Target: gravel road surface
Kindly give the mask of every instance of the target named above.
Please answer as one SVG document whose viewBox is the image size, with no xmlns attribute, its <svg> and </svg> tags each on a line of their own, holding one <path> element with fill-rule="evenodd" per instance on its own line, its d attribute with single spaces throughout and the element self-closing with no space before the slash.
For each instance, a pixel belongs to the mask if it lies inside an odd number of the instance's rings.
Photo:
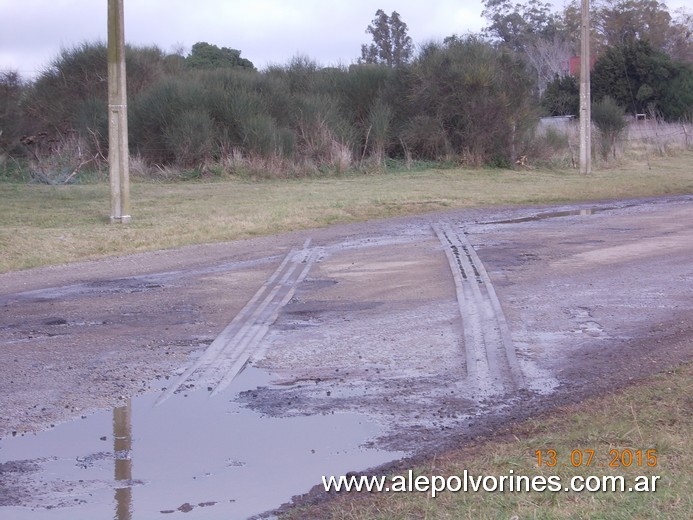
<svg viewBox="0 0 693 520">
<path fill-rule="evenodd" d="M 416 455 L 427 455 L 551 407 L 607 391 L 693 358 L 693 196 L 684 196 L 559 206 L 460 210 L 297 232 L 274 236 L 3 274 L 0 283 L 0 438 L 40 431 L 98 410 L 116 407 L 130 397 L 165 385 L 160 401 L 182 390 L 201 388 L 213 394 L 223 390 L 249 365 L 272 374 L 272 383 L 236 396 L 239 404 L 274 418 L 345 412 L 366 414 L 381 425 L 381 433 L 369 442 L 374 446 Z"/>
</svg>

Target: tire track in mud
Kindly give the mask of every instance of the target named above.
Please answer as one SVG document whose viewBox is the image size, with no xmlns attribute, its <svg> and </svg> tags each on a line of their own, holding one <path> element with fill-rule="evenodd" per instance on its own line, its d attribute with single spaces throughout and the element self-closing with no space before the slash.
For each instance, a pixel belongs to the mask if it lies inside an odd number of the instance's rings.
<svg viewBox="0 0 693 520">
<path fill-rule="evenodd" d="M 501 306 L 489 276 L 476 252 L 466 237 L 456 231 L 447 223 L 440 222 L 432 225 L 434 231 L 443 247 L 449 263 L 455 283 L 458 303 L 463 324 L 467 377 L 482 395 L 499 394 L 524 388 L 524 378 L 517 359 L 510 331 Z"/>
<path fill-rule="evenodd" d="M 211 397 L 224 390 L 243 369 L 278 316 L 281 310 L 293 296 L 298 285 L 304 280 L 313 264 L 322 254 L 322 248 L 310 248 L 308 239 L 301 250 L 292 249 L 286 256 L 276 270 L 195 362 L 189 367 L 160 395 L 155 404 L 161 404 L 187 383 L 203 384 L 212 389 Z"/>
</svg>

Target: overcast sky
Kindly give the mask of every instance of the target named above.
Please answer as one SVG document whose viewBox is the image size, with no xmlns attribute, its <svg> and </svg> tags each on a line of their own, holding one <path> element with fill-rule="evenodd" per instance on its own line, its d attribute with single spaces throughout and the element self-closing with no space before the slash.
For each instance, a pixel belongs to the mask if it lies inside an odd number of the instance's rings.
<svg viewBox="0 0 693 520">
<path fill-rule="evenodd" d="M 372 41 L 365 31 L 379 7 L 388 14 L 396 10 L 409 28 L 409 34 L 417 45 L 432 39 L 441 40 L 448 35 L 479 31 L 486 23 L 481 17 L 482 0 L 124 0 L 126 43 L 138 45 L 155 45 L 166 51 L 182 48 L 186 54 L 194 43 L 201 41 L 241 50 L 242 56 L 252 61 L 259 69 L 271 64 L 285 64 L 296 54 L 306 55 L 322 65 L 350 64 L 359 57 L 361 44 Z M 47 66 L 62 48 L 70 48 L 82 42 L 107 41 L 107 0 L 0 0 L 0 71 L 17 70 L 24 78 L 30 78 Z M 671 11 L 691 0 L 668 0 Z M 562 5 L 562 0 L 557 0 L 555 4 Z"/>
</svg>

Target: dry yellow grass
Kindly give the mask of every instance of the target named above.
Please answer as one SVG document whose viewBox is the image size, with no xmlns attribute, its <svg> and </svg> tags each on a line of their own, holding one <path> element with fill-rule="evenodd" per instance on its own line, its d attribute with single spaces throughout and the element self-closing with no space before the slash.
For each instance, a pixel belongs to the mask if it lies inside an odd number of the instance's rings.
<svg viewBox="0 0 693 520">
<path fill-rule="evenodd" d="M 508 204 L 531 204 L 676 194 L 693 192 L 693 152 L 689 151 L 677 156 L 661 158 L 648 164 L 627 162 L 585 177 L 573 170 L 568 171 L 435 169 L 416 172 L 401 171 L 374 175 L 354 175 L 323 179 L 279 180 L 254 181 L 235 179 L 208 182 L 162 183 L 139 182 L 132 185 L 132 222 L 127 225 L 109 225 L 109 186 L 105 184 L 59 186 L 0 184 L 0 272 L 136 252 L 171 248 L 188 244 L 218 242 L 297 229 L 326 226 L 332 224 L 426 212 L 439 209 Z"/>
</svg>

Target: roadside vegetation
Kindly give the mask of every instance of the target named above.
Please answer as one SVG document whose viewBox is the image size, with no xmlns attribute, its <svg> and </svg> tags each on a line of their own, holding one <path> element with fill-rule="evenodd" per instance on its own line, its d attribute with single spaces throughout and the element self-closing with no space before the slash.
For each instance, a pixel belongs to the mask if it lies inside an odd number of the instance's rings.
<svg viewBox="0 0 693 520">
<path fill-rule="evenodd" d="M 489 24 L 481 34 L 441 36 L 441 41 L 417 42 L 416 48 L 400 15 L 379 10 L 366 31 L 373 41 L 361 47 L 361 56 L 350 66 L 323 67 L 306 56 L 296 56 L 288 63 L 259 70 L 236 49 L 198 41 L 189 52 L 166 52 L 156 47 L 128 47 L 127 52 L 129 140 L 133 177 L 176 179 L 235 176 L 286 178 L 383 171 L 393 161 L 412 167 L 422 161 L 466 167 L 541 168 L 574 163 L 578 143 L 559 131 L 549 140 L 538 123 L 541 115 L 576 115 L 577 82 L 569 64 L 578 52 L 579 5 L 573 2 L 557 13 L 551 3 L 533 0 L 515 4 L 508 0 L 486 0 L 484 14 Z M 91 42 L 64 49 L 37 78 L 27 82 L 12 70 L 0 73 L 0 180 L 53 184 L 77 183 L 85 177 L 105 176 L 108 149 L 106 44 Z M 670 13 L 665 4 L 649 0 L 603 0 L 594 4 L 593 47 L 597 58 L 592 76 L 593 101 L 613 100 L 624 117 L 645 114 L 650 121 L 677 126 L 684 134 L 684 146 L 691 146 L 690 123 L 693 118 L 693 45 L 690 40 L 691 14 L 686 11 Z"/>
<path fill-rule="evenodd" d="M 438 454 L 427 463 L 414 468 L 414 476 L 462 476 L 465 469 L 473 476 L 525 475 L 529 477 L 559 475 L 563 484 L 575 476 L 623 476 L 631 484 L 636 476 L 660 476 L 655 492 L 622 493 L 612 492 L 444 492 L 433 498 L 426 492 L 397 493 L 355 492 L 345 494 L 311 507 L 301 507 L 282 515 L 281 519 L 402 520 L 414 518 L 487 520 L 532 519 L 542 520 L 569 519 L 649 520 L 656 518 L 676 519 L 693 517 L 693 499 L 691 495 L 693 455 L 691 400 L 693 367 L 685 363 L 674 370 L 639 382 L 613 394 L 587 400 L 576 405 L 561 407 L 540 417 L 507 427 L 489 439 L 469 443 L 463 448 Z M 555 467 L 546 466 L 547 450 L 555 450 L 557 458 Z M 538 467 L 537 449 L 542 453 L 542 468 Z"/>
</svg>

